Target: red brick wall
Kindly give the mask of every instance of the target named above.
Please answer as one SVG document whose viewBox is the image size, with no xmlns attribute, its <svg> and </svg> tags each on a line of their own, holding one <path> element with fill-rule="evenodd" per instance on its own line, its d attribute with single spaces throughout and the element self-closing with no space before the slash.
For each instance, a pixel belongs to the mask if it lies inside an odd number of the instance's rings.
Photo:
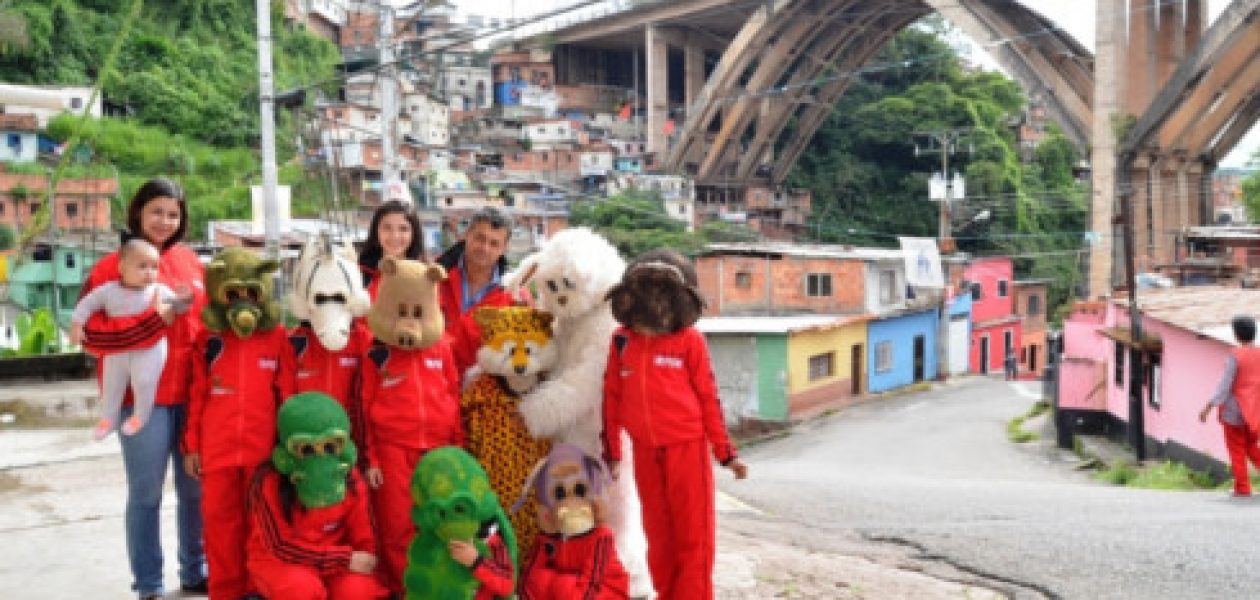
<svg viewBox="0 0 1260 600">
<path fill-rule="evenodd" d="M 854 260 L 785 257 L 780 259 L 742 256 L 706 256 L 696 260 L 700 289 L 708 304 L 707 315 L 762 311 L 813 311 L 825 313 L 855 313 L 864 310 L 864 279 L 862 262 Z M 831 296 L 809 298 L 806 287 L 806 276 L 812 273 L 831 273 Z M 767 289 L 767 269 L 769 273 L 769 289 Z"/>
</svg>

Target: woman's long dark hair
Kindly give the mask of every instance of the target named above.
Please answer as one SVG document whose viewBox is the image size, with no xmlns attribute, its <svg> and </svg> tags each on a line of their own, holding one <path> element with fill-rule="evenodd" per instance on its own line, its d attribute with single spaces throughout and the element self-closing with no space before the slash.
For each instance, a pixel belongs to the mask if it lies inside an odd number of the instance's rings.
<svg viewBox="0 0 1260 600">
<path fill-rule="evenodd" d="M 383 250 L 379 240 L 378 232 L 380 221 L 386 216 L 392 214 L 402 214 L 412 228 L 412 237 L 411 242 L 405 253 L 405 258 L 413 260 L 426 260 L 423 243 L 423 236 L 418 216 L 407 205 L 395 200 L 391 200 L 380 205 L 373 214 L 369 228 L 368 236 L 362 250 L 359 254 L 359 266 L 365 270 L 365 279 L 375 272 L 383 255 Z"/>
<path fill-rule="evenodd" d="M 129 204 L 127 214 L 127 227 L 128 231 L 124 233 L 124 239 L 131 237 L 144 237 L 141 228 L 141 220 L 144 207 L 152 200 L 162 197 L 168 197 L 176 201 L 180 209 L 180 224 L 172 236 L 162 244 L 162 251 L 182 241 L 186 233 L 188 222 L 188 210 L 184 192 L 178 184 L 168 179 L 159 177 L 145 182 L 134 194 Z"/>
</svg>

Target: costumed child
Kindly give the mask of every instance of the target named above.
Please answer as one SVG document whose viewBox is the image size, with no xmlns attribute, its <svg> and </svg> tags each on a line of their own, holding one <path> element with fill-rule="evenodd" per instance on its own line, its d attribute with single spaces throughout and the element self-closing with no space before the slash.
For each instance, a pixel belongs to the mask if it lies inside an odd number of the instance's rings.
<svg viewBox="0 0 1260 600">
<path fill-rule="evenodd" d="M 432 450 L 421 459 L 412 477 L 410 489 L 416 533 L 409 546 L 404 580 L 407 600 L 481 600 L 511 598 L 516 586 L 517 548 L 515 534 L 498 498 L 490 487 L 487 475 L 474 458 L 461 448 L 447 446 Z"/>
<path fill-rule="evenodd" d="M 354 251 L 346 239 L 335 244 L 326 233 L 308 238 L 298 259 L 289 300 L 291 314 L 301 322 L 288 334 L 296 359 L 296 392 L 315 391 L 325 393 L 339 402 L 350 418 L 352 438 L 364 459 L 364 418 L 358 387 L 361 360 L 372 343 L 372 335 L 361 318 L 369 310 L 370 300 L 360 277 Z"/>
<path fill-rule="evenodd" d="M 373 574 L 377 559 L 366 485 L 354 467 L 358 452 L 349 434 L 350 420 L 338 402 L 326 394 L 311 392 L 297 394 L 284 401 L 277 418 L 278 438 L 270 460 L 256 469 L 249 490 L 248 509 L 252 526 L 247 549 L 247 566 L 252 580 L 264 597 L 277 600 L 289 599 L 330 598 L 336 600 L 369 600 L 385 595 Z"/>
<path fill-rule="evenodd" d="M 705 600 L 713 597 L 712 573 L 715 553 L 714 481 L 709 452 L 739 480 L 747 476 L 747 468 L 738 458 L 726 430 L 708 350 L 703 335 L 693 327 L 705 306 L 696 286 L 696 272 L 687 260 L 671 250 L 659 249 L 642 254 L 627 267 L 623 280 L 608 293 L 613 315 L 622 326 L 614 332 L 605 374 L 603 407 L 605 451 L 614 477 L 619 477 L 617 463 L 622 459 L 620 433 L 624 427 L 633 443 L 634 476 L 642 504 L 642 514 L 648 542 L 648 565 L 660 600 Z"/>
<path fill-rule="evenodd" d="M 119 250 L 119 279 L 101 284 L 79 300 L 72 315 L 69 337 L 72 344 L 79 344 L 84 338 L 84 323 L 95 313 L 103 310 L 110 318 L 139 315 L 151 307 L 160 308 L 163 303 L 171 304 L 173 312 L 180 314 L 187 312 L 192 296 L 189 290 L 178 296 L 169 287 L 157 282 L 160 258 L 158 250 L 144 239 L 136 237 L 125 242 Z M 150 346 L 106 354 L 103 358 L 101 382 L 101 418 L 93 429 L 93 436 L 98 442 L 118 427 L 123 403 L 129 384 L 133 392 L 134 412 L 121 427 L 122 434 L 134 435 L 146 424 L 153 407 L 158 384 L 167 358 L 167 341 L 163 336 Z"/>
<path fill-rule="evenodd" d="M 610 484 L 604 464 L 572 444 L 558 444 L 537 467 L 524 494 L 532 494 L 539 501 L 538 518 L 543 531 L 521 568 L 520 600 L 625 600 L 628 596 L 628 577 L 617 555 L 614 532 L 605 524 L 606 508 L 605 494 Z M 520 510 L 525 496 L 512 509 Z"/>
<path fill-rule="evenodd" d="M 524 424 L 518 408 L 521 395 L 533 389 L 556 363 L 557 353 L 552 341 L 551 314 L 524 306 L 476 308 L 472 315 L 480 330 L 481 346 L 477 353 L 480 374 L 464 389 L 461 398 L 461 409 L 468 440 L 468 449 L 489 475 L 492 488 L 501 499 L 518 497 L 531 471 L 551 448 L 548 441 L 535 438 Z M 515 511 L 509 515 L 523 555 L 527 555 L 538 532 L 535 507 L 531 501 L 527 511 Z"/>
<path fill-rule="evenodd" d="M 367 418 L 368 481 L 371 486 L 385 583 L 392 593 L 402 592 L 402 575 L 408 545 L 416 531 L 410 518 L 412 507 L 408 487 L 417 464 L 425 453 L 440 446 L 465 444 L 459 404 L 459 380 L 449 346 L 443 336 L 443 321 L 437 298 L 437 285 L 446 274 L 440 266 L 412 260 L 385 258 L 380 263 L 381 279 L 377 298 L 367 316 L 368 325 L 376 338 L 362 367 L 361 396 Z"/>
<path fill-rule="evenodd" d="M 272 274 L 280 265 L 275 260 L 263 260 L 249 250 L 237 247 L 220 252 L 206 268 L 206 287 L 209 303 L 202 311 L 204 326 L 194 345 L 188 419 L 184 431 L 185 468 L 189 475 L 201 479 L 205 545 L 210 573 L 209 588 L 211 598 L 236 599 L 253 592 L 246 569 L 247 516 L 245 499 L 254 469 L 271 456 L 276 434 L 276 413 L 282 401 L 293 394 L 295 365 L 293 352 L 280 321 L 280 305 L 273 300 Z"/>
</svg>

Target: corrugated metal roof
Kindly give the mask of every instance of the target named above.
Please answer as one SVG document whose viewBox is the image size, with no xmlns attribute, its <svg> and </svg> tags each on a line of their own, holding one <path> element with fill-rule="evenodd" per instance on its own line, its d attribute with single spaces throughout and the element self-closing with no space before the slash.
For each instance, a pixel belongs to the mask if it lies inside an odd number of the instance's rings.
<svg viewBox="0 0 1260 600">
<path fill-rule="evenodd" d="M 903 252 L 899 249 L 869 248 L 840 245 L 773 243 L 715 243 L 706 246 L 705 253 L 719 254 L 723 253 L 748 254 L 776 254 L 789 256 L 867 260 L 903 260 Z"/>
<path fill-rule="evenodd" d="M 741 334 L 774 333 L 783 334 L 791 332 L 832 328 L 858 322 L 868 319 L 865 315 L 796 315 L 792 316 L 743 316 L 703 317 L 696 324 L 697 329 L 706 334 Z"/>
<path fill-rule="evenodd" d="M 1253 314 L 1260 305 L 1260 290 L 1206 286 L 1192 286 L 1176 288 L 1143 290 L 1138 295 L 1139 308 L 1147 316 L 1186 330 L 1232 344 L 1234 340 L 1230 323 L 1233 317 L 1242 314 Z M 1124 300 L 1115 300 L 1120 306 L 1128 303 Z"/>
</svg>

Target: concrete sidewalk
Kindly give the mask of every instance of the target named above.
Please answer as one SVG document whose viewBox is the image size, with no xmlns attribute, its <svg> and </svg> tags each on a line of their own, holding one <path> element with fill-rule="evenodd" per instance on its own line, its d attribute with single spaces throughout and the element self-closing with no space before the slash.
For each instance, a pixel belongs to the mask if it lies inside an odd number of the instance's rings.
<svg viewBox="0 0 1260 600">
<path fill-rule="evenodd" d="M 0 596 L 18 598 L 31 597 L 113 599 L 132 598 L 125 548 L 123 518 L 125 483 L 118 443 L 113 436 L 99 443 L 91 441 L 89 430 L 92 414 L 94 387 L 90 382 L 33 385 L 26 387 L 5 385 L 0 394 L 0 537 Z M 794 544 L 791 533 L 777 519 L 720 492 L 718 498 L 718 554 L 714 577 L 719 599 L 803 598 L 874 598 L 878 599 L 997 598 L 1001 596 L 986 589 L 949 582 L 920 573 L 912 566 L 903 568 L 857 549 L 851 554 L 812 551 Z M 162 513 L 168 587 L 178 588 L 174 559 L 174 496 L 168 485 Z M 27 428 L 24 423 L 54 424 L 58 418 L 77 423 L 75 427 Z M 175 591 L 168 598 L 182 597 Z"/>
</svg>

